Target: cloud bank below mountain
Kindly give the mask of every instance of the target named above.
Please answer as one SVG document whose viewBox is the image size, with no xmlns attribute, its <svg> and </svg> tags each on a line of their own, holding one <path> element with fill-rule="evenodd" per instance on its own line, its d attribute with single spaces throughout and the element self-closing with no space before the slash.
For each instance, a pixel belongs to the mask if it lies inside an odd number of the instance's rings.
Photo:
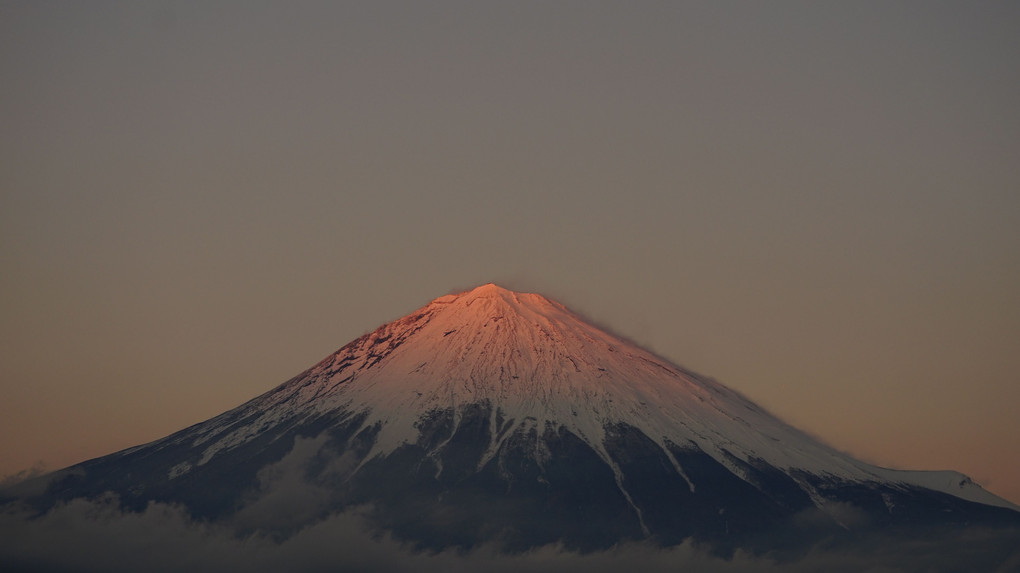
<svg viewBox="0 0 1020 573">
<path fill-rule="evenodd" d="M 644 543 L 625 543 L 608 550 L 582 554 L 554 544 L 522 553 L 504 554 L 492 545 L 465 551 L 422 552 L 371 527 L 359 510 L 335 514 L 280 540 L 260 532 L 240 536 L 235 528 L 196 521 L 178 506 L 152 503 L 142 512 L 122 511 L 114 495 L 94 500 L 77 499 L 58 506 L 42 516 L 33 516 L 26 507 L 8 507 L 0 516 L 0 564 L 5 570 L 62 571 L 220 571 L 225 570 L 268 571 L 413 571 L 418 573 L 462 571 L 499 572 L 609 571 L 636 570 L 655 572 L 690 570 L 724 573 L 808 572 L 813 571 L 852 572 L 869 571 L 895 572 L 977 570 L 1007 573 L 1020 566 L 1020 531 L 1013 529 L 971 529 L 964 531 L 900 532 L 891 536 L 859 534 L 853 542 L 822 543 L 803 550 L 798 556 L 756 555 L 740 550 L 726 557 L 715 555 L 710 547 L 686 543 L 665 549 Z"/>
</svg>

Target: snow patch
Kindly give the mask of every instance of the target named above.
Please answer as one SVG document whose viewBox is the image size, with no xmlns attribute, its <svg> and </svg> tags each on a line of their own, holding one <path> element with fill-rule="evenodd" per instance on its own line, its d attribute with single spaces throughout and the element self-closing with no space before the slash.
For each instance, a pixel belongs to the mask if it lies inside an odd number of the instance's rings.
<svg viewBox="0 0 1020 573">
<path fill-rule="evenodd" d="M 191 463 L 187 462 L 183 462 L 174 466 L 169 470 L 168 475 L 168 479 L 173 480 L 180 476 L 185 474 L 190 471 L 192 467 Z"/>
</svg>

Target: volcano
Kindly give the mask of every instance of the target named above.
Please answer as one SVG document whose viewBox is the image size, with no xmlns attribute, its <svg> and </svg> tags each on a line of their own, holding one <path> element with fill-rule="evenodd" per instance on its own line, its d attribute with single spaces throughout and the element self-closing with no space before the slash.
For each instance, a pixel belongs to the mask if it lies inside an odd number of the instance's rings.
<svg viewBox="0 0 1020 573">
<path fill-rule="evenodd" d="M 153 501 L 180 505 L 197 519 L 284 537 L 338 512 L 360 507 L 374 526 L 423 549 L 467 548 L 494 543 L 512 552 L 554 543 L 581 551 L 603 549 L 631 539 L 672 546 L 688 538 L 728 547 L 773 545 L 785 532 L 852 531 L 858 524 L 895 529 L 918 523 L 1020 525 L 1019 509 L 956 472 L 899 471 L 866 464 L 811 438 L 718 382 L 689 371 L 593 325 L 560 304 L 537 294 L 513 292 L 489 283 L 464 293 L 440 297 L 414 312 L 353 341 L 294 378 L 232 410 L 154 442 L 79 464 L 5 492 L 4 497 L 30 503 L 41 511 L 67 500 L 115 494 L 123 508 L 140 510 Z"/>
</svg>

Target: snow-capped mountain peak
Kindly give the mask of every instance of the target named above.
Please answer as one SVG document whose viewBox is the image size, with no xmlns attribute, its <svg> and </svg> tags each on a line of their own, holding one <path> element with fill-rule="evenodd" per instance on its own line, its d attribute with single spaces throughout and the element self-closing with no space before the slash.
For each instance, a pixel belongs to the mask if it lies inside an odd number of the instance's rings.
<svg viewBox="0 0 1020 573">
<path fill-rule="evenodd" d="M 523 549 L 555 543 L 590 549 L 610 547 L 628 539 L 651 539 L 673 545 L 691 537 L 732 546 L 783 530 L 803 539 L 805 522 L 849 529 L 863 515 L 872 524 L 1020 524 L 1018 509 L 955 472 L 900 472 L 866 464 L 814 440 L 720 383 L 684 369 L 590 323 L 553 300 L 488 284 L 462 293 L 446 295 L 347 344 L 301 374 L 241 406 L 155 442 L 89 461 L 48 476 L 35 500 L 41 506 L 114 492 L 125 505 L 141 510 L 153 501 L 180 504 L 197 517 L 286 535 L 331 513 L 369 506 L 372 524 L 431 548 L 496 543 Z"/>
<path fill-rule="evenodd" d="M 750 467 L 763 464 L 786 473 L 814 497 L 815 493 L 802 478 L 807 474 L 851 482 L 900 482 L 928 487 L 941 482 L 919 472 L 898 472 L 865 464 L 814 440 L 771 415 L 728 387 L 679 367 L 623 339 L 594 326 L 560 304 L 538 294 L 514 292 L 490 283 L 459 294 L 447 295 L 348 344 L 306 372 L 245 406 L 255 419 L 241 427 L 221 427 L 212 419 L 196 442 L 205 448 L 200 465 L 255 436 L 260 429 L 338 413 L 365 415 L 360 426 L 379 430 L 366 460 L 385 456 L 420 439 L 420 421 L 438 412 L 451 412 L 455 431 L 467 406 L 486 404 L 489 442 L 477 463 L 483 465 L 517 432 L 567 431 L 583 440 L 619 475 L 619 468 L 605 445 L 607 433 L 619 426 L 635 428 L 654 442 L 692 491 L 696 488 L 672 452 L 676 449 L 704 452 L 738 476 L 746 478 Z M 1012 505 L 972 484 L 968 487 L 939 488 L 961 498 L 1007 507 Z"/>
</svg>

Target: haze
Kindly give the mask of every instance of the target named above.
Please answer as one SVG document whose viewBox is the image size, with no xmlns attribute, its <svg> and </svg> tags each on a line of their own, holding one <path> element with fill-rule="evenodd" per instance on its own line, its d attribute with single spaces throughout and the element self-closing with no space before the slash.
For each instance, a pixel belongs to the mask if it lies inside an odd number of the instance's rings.
<svg viewBox="0 0 1020 573">
<path fill-rule="evenodd" d="M 0 477 L 43 463 L 50 470 L 155 439 L 229 409 L 293 376 L 348 341 L 447 292 L 489 282 L 550 296 L 679 364 L 717 378 L 798 426 L 865 460 L 898 468 L 960 470 L 994 492 L 1020 503 L 1020 383 L 1020 112 L 1020 5 L 1013 3 L 360 3 L 7 3 L 0 7 Z"/>
</svg>

